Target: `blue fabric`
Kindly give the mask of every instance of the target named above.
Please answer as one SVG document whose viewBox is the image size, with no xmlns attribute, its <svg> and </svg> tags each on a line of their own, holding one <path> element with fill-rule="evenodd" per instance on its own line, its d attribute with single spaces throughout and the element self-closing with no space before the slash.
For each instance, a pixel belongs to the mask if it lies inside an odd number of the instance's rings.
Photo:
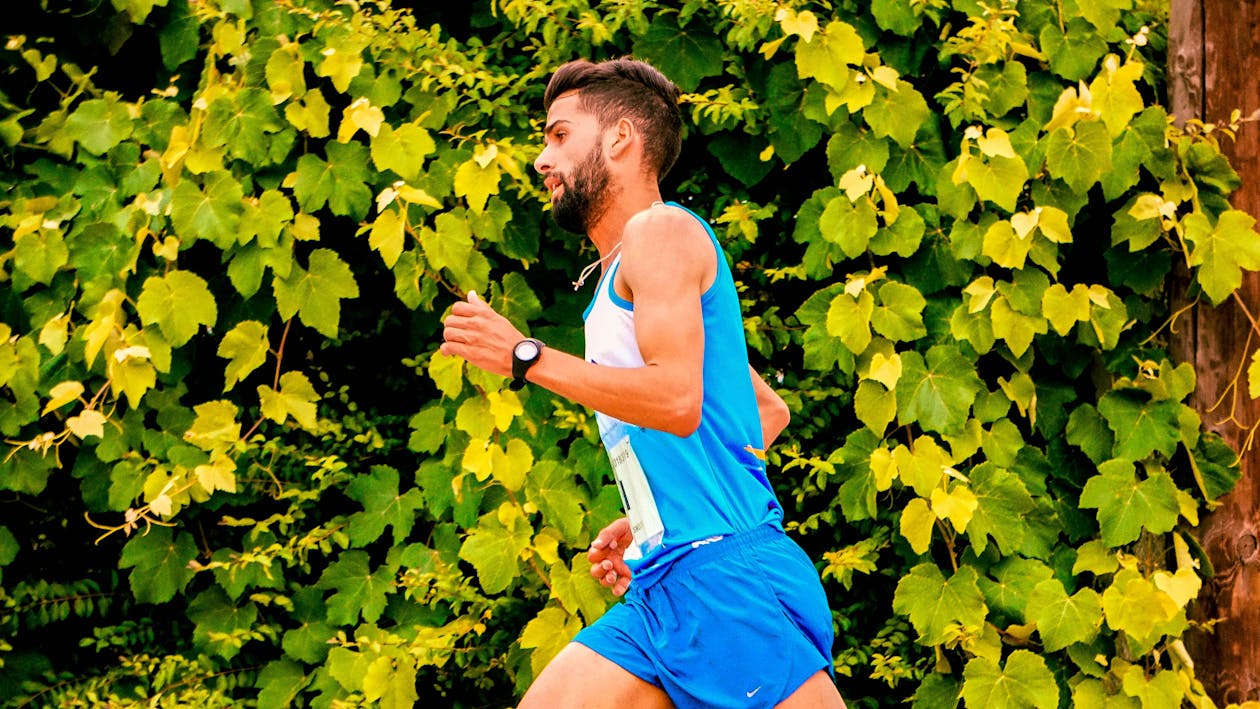
<svg viewBox="0 0 1260 709">
<path fill-rule="evenodd" d="M 643 588 L 633 582 L 625 600 L 576 636 L 575 640 L 647 682 L 663 689 L 679 709 L 705 709 L 774 707 L 820 670 L 831 672 L 832 625 L 827 600 L 815 568 L 801 549 L 776 526 L 768 525 L 701 546 L 674 563 L 658 583 Z"/>
<path fill-rule="evenodd" d="M 764 463 L 748 449 L 763 447 L 760 417 L 751 380 L 739 298 L 729 266 L 711 227 L 693 212 L 687 211 L 703 225 L 714 247 L 717 266 L 716 280 L 701 297 L 704 337 L 702 418 L 698 430 L 686 437 L 628 424 L 598 412 L 602 440 L 609 450 L 627 436 L 644 471 L 665 530 L 662 538 L 640 544 L 641 558 L 627 561 L 634 574 L 633 586 L 643 587 L 656 582 L 678 559 L 687 554 L 695 543 L 718 536 L 729 535 L 767 525 L 781 525 L 782 511 L 766 475 Z M 633 312 L 633 304 L 617 297 L 613 289 L 615 265 L 599 283 L 591 310 L 596 318 L 600 310 L 593 307 L 601 298 L 609 301 L 623 312 Z"/>
</svg>

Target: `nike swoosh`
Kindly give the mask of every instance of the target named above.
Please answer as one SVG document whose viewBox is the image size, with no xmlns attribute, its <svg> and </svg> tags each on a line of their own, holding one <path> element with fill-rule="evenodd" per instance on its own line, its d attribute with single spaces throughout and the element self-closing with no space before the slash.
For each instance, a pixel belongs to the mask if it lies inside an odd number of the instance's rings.
<svg viewBox="0 0 1260 709">
<path fill-rule="evenodd" d="M 746 697 L 751 698 L 755 695 L 760 691 L 762 687 L 758 685 L 758 687 L 751 691 L 746 692 Z"/>
</svg>

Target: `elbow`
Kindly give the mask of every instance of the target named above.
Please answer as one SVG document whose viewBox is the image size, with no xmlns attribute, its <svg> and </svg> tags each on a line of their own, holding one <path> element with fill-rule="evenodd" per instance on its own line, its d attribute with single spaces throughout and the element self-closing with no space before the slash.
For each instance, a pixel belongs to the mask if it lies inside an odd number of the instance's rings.
<svg viewBox="0 0 1260 709">
<path fill-rule="evenodd" d="M 667 418 L 668 422 L 664 430 L 669 433 L 682 437 L 690 436 L 699 428 L 702 414 L 702 395 L 681 394 L 670 404 L 670 412 Z"/>
<path fill-rule="evenodd" d="M 784 400 L 777 398 L 775 404 L 768 413 L 769 423 L 777 435 L 787 428 L 791 420 L 791 412 Z"/>
</svg>

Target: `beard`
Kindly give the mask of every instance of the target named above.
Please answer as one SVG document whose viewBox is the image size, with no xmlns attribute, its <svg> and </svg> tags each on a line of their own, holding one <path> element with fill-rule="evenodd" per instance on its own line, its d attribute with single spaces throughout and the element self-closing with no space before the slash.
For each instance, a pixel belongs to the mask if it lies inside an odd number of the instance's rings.
<svg viewBox="0 0 1260 709">
<path fill-rule="evenodd" d="M 579 234 L 585 234 L 607 210 L 611 199 L 610 175 L 603 161 L 602 148 L 597 144 L 574 169 L 571 176 L 560 175 L 563 190 L 552 206 L 552 216 L 557 225 L 568 231 Z"/>
</svg>

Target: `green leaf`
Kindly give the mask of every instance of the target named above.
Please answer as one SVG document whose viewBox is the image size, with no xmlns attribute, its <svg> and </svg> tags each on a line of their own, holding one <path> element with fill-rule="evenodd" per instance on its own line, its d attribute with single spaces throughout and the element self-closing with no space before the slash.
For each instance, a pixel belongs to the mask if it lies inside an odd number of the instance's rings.
<svg viewBox="0 0 1260 709">
<path fill-rule="evenodd" d="M 546 665 L 577 633 L 581 627 L 580 621 L 556 607 L 548 607 L 539 612 L 525 627 L 519 639 L 521 647 L 535 650 L 531 655 L 531 669 L 536 677 Z"/>
<path fill-rule="evenodd" d="M 1112 583 L 1102 594 L 1103 609 L 1108 626 L 1114 630 L 1122 631 L 1130 635 L 1132 640 L 1142 645 L 1149 645 L 1162 634 L 1166 625 L 1184 616 L 1174 599 L 1136 571 L 1122 568 L 1114 577 Z"/>
<path fill-rule="evenodd" d="M 7 526 L 0 526 L 0 567 L 10 564 L 16 557 L 20 549 L 19 543 Z"/>
<path fill-rule="evenodd" d="M 532 528 L 518 510 L 514 514 L 505 514 L 506 521 L 501 520 L 499 515 L 493 512 L 483 516 L 476 527 L 472 529 L 460 548 L 459 557 L 471 563 L 475 569 L 483 590 L 490 595 L 504 591 L 520 573 L 519 560 L 521 553 L 529 544 Z"/>
<path fill-rule="evenodd" d="M 64 127 L 67 136 L 73 139 L 89 152 L 96 155 L 102 155 L 132 135 L 133 125 L 129 110 L 126 105 L 111 99 L 91 99 L 81 103 L 66 119 Z"/>
<path fill-rule="evenodd" d="M 1239 456 L 1232 447 L 1223 440 L 1218 434 L 1205 432 L 1199 439 L 1192 455 L 1191 462 L 1197 481 L 1206 500 L 1215 500 L 1233 489 L 1241 475 Z"/>
<path fill-rule="evenodd" d="M 826 330 L 828 334 L 839 339 L 850 352 L 856 355 L 863 353 L 871 340 L 870 319 L 874 309 L 874 298 L 868 290 L 863 290 L 855 297 L 843 292 L 839 293 L 832 299 L 827 311 L 826 320 Z"/>
<path fill-rule="evenodd" d="M 461 164 L 455 171 L 454 180 L 454 195 L 466 198 L 470 210 L 477 214 L 483 213 L 490 195 L 498 194 L 502 172 L 496 159 L 483 164 L 478 158 L 474 157 Z"/>
<path fill-rule="evenodd" d="M 993 260 L 996 265 L 1011 269 L 1023 269 L 1027 257 L 1033 245 L 1034 235 L 1030 232 L 1022 236 L 1012 227 L 1010 220 L 997 220 L 985 232 L 982 245 L 982 254 Z"/>
<path fill-rule="evenodd" d="M 961 696 L 961 683 L 956 680 L 949 674 L 937 672 L 931 672 L 925 677 L 913 695 L 912 709 L 955 709 Z M 892 0 L 898 4 L 897 0 Z"/>
<path fill-rule="evenodd" d="M 1018 650 L 1008 655 L 1004 668 L 988 657 L 978 656 L 968 661 L 963 673 L 964 680 L 962 694 L 965 705 L 968 709 L 1014 709 L 1028 707 L 1040 709 L 1055 709 L 1058 705 L 1059 687 L 1043 658 L 1029 650 Z"/>
<path fill-rule="evenodd" d="M 610 594 L 590 575 L 590 565 L 583 554 L 574 555 L 571 567 L 562 561 L 550 566 L 551 588 L 551 596 L 560 602 L 562 606 L 572 614 L 576 614 L 580 612 L 587 625 L 592 624 L 606 611 Z"/>
<path fill-rule="evenodd" d="M 340 315 L 340 300 L 347 298 L 357 298 L 360 292 L 350 268 L 330 249 L 317 249 L 310 254 L 308 271 L 295 264 L 287 278 L 277 278 L 273 285 L 278 310 L 282 318 L 287 320 L 298 314 L 302 322 L 329 338 L 337 338 Z"/>
<path fill-rule="evenodd" d="M 861 64 L 865 51 L 861 37 L 851 25 L 838 21 L 833 21 L 815 33 L 809 42 L 802 41 L 797 44 L 795 58 L 798 76 L 802 79 L 814 78 L 833 89 L 842 89 L 849 82 L 852 71 L 847 67 Z"/>
<path fill-rule="evenodd" d="M 1088 287 L 1076 283 L 1070 292 L 1061 284 L 1055 283 L 1048 288 L 1042 297 L 1042 311 L 1050 324 L 1059 335 L 1066 336 L 1078 322 L 1088 322 L 1091 313 Z"/>
<path fill-rule="evenodd" d="M 1106 421 L 1092 404 L 1083 404 L 1072 411 L 1067 424 L 1066 435 L 1068 443 L 1080 448 L 1091 461 L 1097 465 L 1111 458 L 1116 439 Z"/>
<path fill-rule="evenodd" d="M 929 117 L 931 113 L 925 99 L 910 83 L 900 79 L 896 81 L 897 90 L 891 90 L 881 85 L 877 88 L 875 98 L 863 111 L 863 117 L 876 136 L 892 138 L 895 142 L 904 148 L 910 148 L 920 127 Z"/>
<path fill-rule="evenodd" d="M 426 258 L 434 269 L 444 268 L 456 272 L 462 272 L 466 267 L 473 250 L 473 236 L 467 222 L 450 213 L 442 213 L 435 220 L 436 230 L 426 228 L 421 230 L 420 241 Z"/>
<path fill-rule="evenodd" d="M 416 691 L 417 675 L 416 669 L 410 657 L 404 656 L 397 658 L 381 656 L 372 661 L 363 677 L 364 698 L 369 702 L 378 702 L 381 709 L 412 709 L 420 697 Z"/>
<path fill-rule="evenodd" d="M 411 488 L 404 494 L 399 494 L 399 473 L 393 467 L 378 465 L 372 467 L 369 475 L 356 477 L 346 489 L 346 494 L 363 505 L 364 510 L 350 516 L 348 532 L 352 546 L 361 547 L 381 537 L 386 526 L 393 527 L 393 544 L 397 546 L 402 544 L 410 534 L 416 519 L 416 511 L 424 506 L 423 496 L 418 488 Z"/>
<path fill-rule="evenodd" d="M 921 293 L 914 286 L 891 281 L 887 281 L 880 286 L 878 293 L 878 302 L 870 315 L 871 326 L 878 334 L 895 341 L 912 341 L 926 336 L 927 332 L 923 322 L 923 311 L 926 306 L 926 301 Z"/>
<path fill-rule="evenodd" d="M 974 156 L 964 155 L 959 159 L 959 165 L 954 174 L 954 185 L 965 181 L 973 187 L 977 196 L 981 199 L 990 201 L 1008 212 L 1015 211 L 1018 199 L 1029 176 L 1027 166 L 1019 156 L 1010 157 L 999 155 L 992 156 L 985 160 Z"/>
<path fill-rule="evenodd" d="M 1093 589 L 1084 588 L 1069 597 L 1059 579 L 1050 579 L 1037 584 L 1029 598 L 1026 610 L 1026 618 L 1031 622 L 1035 622 L 1046 651 L 1057 652 L 1076 642 L 1092 642 L 1103 622 L 1101 598 Z"/>
<path fill-rule="evenodd" d="M 152 526 L 144 533 L 133 536 L 123 548 L 118 565 L 120 569 L 130 569 L 129 582 L 134 596 L 140 603 L 164 603 L 169 601 L 187 585 L 195 572 L 188 565 L 197 555 L 197 548 L 191 535 L 161 526 Z"/>
<path fill-rule="evenodd" d="M 976 496 L 978 504 L 966 532 L 977 553 L 984 553 L 988 539 L 992 538 L 1003 554 L 1013 554 L 1023 543 L 1027 528 L 1024 518 L 1034 507 L 1034 501 L 1018 476 L 1002 468 L 987 463 L 982 464 L 971 471 L 972 491 Z"/>
<path fill-rule="evenodd" d="M 917 422 L 927 431 L 949 434 L 953 434 L 961 431 L 976 395 L 983 389 L 983 384 L 977 375 L 973 363 L 952 345 L 936 345 L 928 351 L 926 360 L 915 351 L 902 354 L 903 371 L 896 387 L 899 423 L 906 425 Z"/>
<path fill-rule="evenodd" d="M 922 26 L 923 21 L 915 12 L 915 7 L 899 0 L 874 0 L 871 4 L 871 12 L 880 28 L 907 37 L 911 36 Z"/>
<path fill-rule="evenodd" d="M 1111 156 L 1112 144 L 1105 125 L 1099 122 L 1081 122 L 1070 128 L 1060 128 L 1050 135 L 1046 145 L 1046 165 L 1050 174 L 1065 181 L 1077 193 L 1087 192 L 1112 166 Z"/>
<path fill-rule="evenodd" d="M 258 385 L 257 390 L 260 397 L 261 410 L 264 417 L 282 424 L 290 415 L 304 429 L 315 430 L 317 425 L 317 403 L 320 397 L 305 374 L 295 371 L 290 371 L 281 376 L 279 381 L 280 387 L 278 391 L 266 385 Z"/>
<path fill-rule="evenodd" d="M 302 625 L 285 631 L 281 643 L 285 656 L 311 664 L 321 664 L 327 656 L 331 647 L 330 641 L 336 633 L 336 629 L 325 622 L 326 614 L 326 606 L 323 600 L 323 592 L 318 588 L 306 587 L 293 594 L 293 619 Z"/>
<path fill-rule="evenodd" d="M 1093 71 L 1099 60 L 1107 51 L 1107 45 L 1094 28 L 1081 17 L 1070 18 L 1065 33 L 1056 22 L 1046 23 L 1039 34 L 1042 51 L 1049 60 L 1052 71 L 1070 81 L 1078 81 L 1087 78 Z"/>
<path fill-rule="evenodd" d="M 1260 236 L 1254 228 L 1255 219 L 1245 212 L 1230 209 L 1222 214 L 1213 227 L 1205 214 L 1197 211 L 1187 216 L 1183 221 L 1185 237 L 1192 246 L 1189 263 L 1192 267 L 1197 266 L 1196 279 L 1213 304 L 1220 304 L 1241 286 L 1242 270 L 1255 271 L 1260 270 Z"/>
<path fill-rule="evenodd" d="M 171 198 L 171 220 L 177 234 L 188 242 L 201 238 L 208 239 L 221 249 L 226 249 L 236 243 L 240 234 L 240 220 L 244 210 L 242 186 L 229 173 L 217 171 L 206 175 L 200 188 L 192 179 L 183 179 L 175 189 Z"/>
<path fill-rule="evenodd" d="M 858 388 L 854 396 L 854 413 L 862 423 L 874 433 L 882 436 L 888 425 L 895 418 L 897 405 L 895 394 L 877 382 L 869 380 L 864 380 L 859 383 Z"/>
<path fill-rule="evenodd" d="M 1183 699 L 1184 692 L 1178 673 L 1170 670 L 1161 670 L 1155 673 L 1154 677 L 1148 679 L 1146 669 L 1138 665 L 1131 665 L 1124 674 L 1122 681 L 1123 690 L 1126 695 L 1137 698 L 1142 707 L 1169 707 L 1179 705 Z"/>
<path fill-rule="evenodd" d="M 368 553 L 360 551 L 348 551 L 340 554 L 338 559 L 325 568 L 316 586 L 325 589 L 335 589 L 335 593 L 327 601 L 327 618 L 329 623 L 338 626 L 357 626 L 361 614 L 364 621 L 374 624 L 384 611 L 388 596 L 394 592 L 395 569 L 383 564 L 374 572 L 370 571 Z"/>
<path fill-rule="evenodd" d="M 54 229 L 41 229 L 34 232 L 24 234 L 15 239 L 13 254 L 14 266 L 34 283 L 49 284 L 58 271 L 67 264 L 70 258 L 70 253 L 60 230 Z"/>
<path fill-rule="evenodd" d="M 684 92 L 694 92 L 702 79 L 721 74 L 723 70 L 723 43 L 709 31 L 706 23 L 694 21 L 681 29 L 670 12 L 655 13 L 647 32 L 637 37 L 634 42 L 634 55 L 647 61 L 667 75 Z"/>
<path fill-rule="evenodd" d="M 189 271 L 176 270 L 168 272 L 165 276 L 154 276 L 147 279 L 136 302 L 136 308 L 144 325 L 158 325 L 166 339 L 174 347 L 182 346 L 196 334 L 200 326 L 213 327 L 217 320 L 217 305 L 203 278 Z"/>
<path fill-rule="evenodd" d="M 866 251 L 870 240 L 878 231 L 878 224 L 875 210 L 870 200 L 864 196 L 852 203 L 847 196 L 841 195 L 829 201 L 819 220 L 819 227 L 823 238 L 840 246 L 845 255 L 852 258 L 860 255 Z"/>
<path fill-rule="evenodd" d="M 975 571 L 969 566 L 962 566 L 948 581 L 935 564 L 924 563 L 915 566 L 898 582 L 893 601 L 893 610 L 908 617 L 919 635 L 919 644 L 934 645 L 942 643 L 949 637 L 950 628 L 955 624 L 978 631 L 983 624 L 987 611 L 983 598 L 976 584 L 977 578 Z"/>
<path fill-rule="evenodd" d="M 269 662 L 259 674 L 255 685 L 259 690 L 257 698 L 259 709 L 286 709 L 293 705 L 294 700 L 310 682 L 310 677 L 304 673 L 302 665 L 285 659 Z"/>
<path fill-rule="evenodd" d="M 1116 390 L 1107 393 L 1098 401 L 1098 410 L 1115 436 L 1113 456 L 1126 461 L 1139 461 L 1157 451 L 1166 456 L 1172 456 L 1180 439 L 1179 419 L 1180 403 L 1173 401 L 1152 401 L 1146 393 L 1129 390 Z"/>
<path fill-rule="evenodd" d="M 1140 61 L 1128 60 L 1122 66 L 1113 54 L 1107 57 L 1104 63 L 1104 70 L 1090 83 L 1091 108 L 1099 113 L 1111 136 L 1118 137 L 1126 131 L 1132 118 L 1143 110 L 1145 103 L 1135 84 L 1142 76 L 1144 66 Z"/>
<path fill-rule="evenodd" d="M 429 132 L 415 123 L 406 123 L 395 129 L 385 122 L 371 141 L 371 156 L 374 164 L 380 170 L 393 170 L 402 180 L 410 182 L 420 177 L 424 168 L 425 158 L 436 152 L 436 145 Z"/>
<path fill-rule="evenodd" d="M 1089 479 L 1082 490 L 1079 507 L 1096 509 L 1104 543 L 1112 547 L 1117 547 L 1137 540 L 1142 529 L 1158 534 L 1173 530 L 1179 515 L 1176 485 L 1165 471 L 1149 472 L 1145 480 L 1137 481 L 1133 463 L 1121 460 L 1112 460 L 1099 465 L 1099 474 Z"/>
<path fill-rule="evenodd" d="M 223 337 L 217 350 L 217 356 L 229 360 L 225 368 L 225 383 L 223 391 L 227 392 L 238 382 L 265 362 L 270 348 L 267 327 L 258 321 L 248 320 L 239 323 Z"/>
<path fill-rule="evenodd" d="M 188 603 L 187 617 L 194 623 L 193 642 L 199 651 L 212 653 L 230 661 L 240 653 L 242 642 L 238 635 L 254 628 L 258 619 L 258 607 L 252 602 L 239 607 L 232 603 L 220 587 L 212 586 L 200 593 Z"/>
<path fill-rule="evenodd" d="M 1025 618 L 1027 603 L 1034 587 L 1039 583 L 1051 578 L 1054 572 L 1045 564 L 1034 559 L 1029 559 L 1016 555 L 1004 557 L 991 571 L 993 578 L 981 577 L 978 582 L 987 603 L 993 612 L 1004 614 L 1011 622 L 1022 622 Z"/>
<path fill-rule="evenodd" d="M 238 407 L 230 401 L 218 400 L 197 405 L 194 409 L 195 419 L 184 435 L 184 440 L 204 450 L 222 449 L 236 443 L 240 437 L 240 424 L 237 418 L 239 411 Z"/>
<path fill-rule="evenodd" d="M 205 115 L 202 135 L 206 147 L 226 146 L 230 154 L 257 165 L 272 163 L 269 158 L 270 142 L 267 135 L 280 131 L 285 125 L 273 107 L 272 95 L 261 88 L 249 87 L 228 96 L 223 96 L 212 102 Z"/>
<path fill-rule="evenodd" d="M 325 144 L 328 162 L 311 153 L 304 154 L 298 159 L 296 179 L 293 188 L 299 204 L 303 211 L 310 213 L 317 211 L 327 204 L 332 213 L 358 220 L 365 216 L 372 201 L 372 194 L 366 183 L 370 177 L 368 169 L 368 149 L 361 144 L 353 141 L 348 143 L 329 142 Z"/>
<path fill-rule="evenodd" d="M 526 498 L 538 507 L 546 524 L 556 527 L 569 539 L 575 538 L 580 534 L 585 516 L 581 501 L 580 489 L 576 479 L 567 468 L 553 461 L 539 461 L 525 478 Z"/>
<path fill-rule="evenodd" d="M 198 18 L 190 11 L 189 0 L 170 0 L 170 14 L 158 31 L 159 46 L 163 64 L 165 68 L 172 71 L 184 63 L 194 58 L 197 54 L 200 24 Z M 154 102 L 149 101 L 146 106 Z"/>
<path fill-rule="evenodd" d="M 392 269 L 397 262 L 405 246 L 404 222 L 398 211 L 387 209 L 380 213 L 372 225 L 369 235 L 369 246 L 380 254 L 385 266 Z"/>
<path fill-rule="evenodd" d="M 510 272 L 503 277 L 502 286 L 502 292 L 496 303 L 496 309 L 521 330 L 526 330 L 529 322 L 541 315 L 543 311 L 541 303 L 523 275 L 517 272 Z"/>
</svg>

